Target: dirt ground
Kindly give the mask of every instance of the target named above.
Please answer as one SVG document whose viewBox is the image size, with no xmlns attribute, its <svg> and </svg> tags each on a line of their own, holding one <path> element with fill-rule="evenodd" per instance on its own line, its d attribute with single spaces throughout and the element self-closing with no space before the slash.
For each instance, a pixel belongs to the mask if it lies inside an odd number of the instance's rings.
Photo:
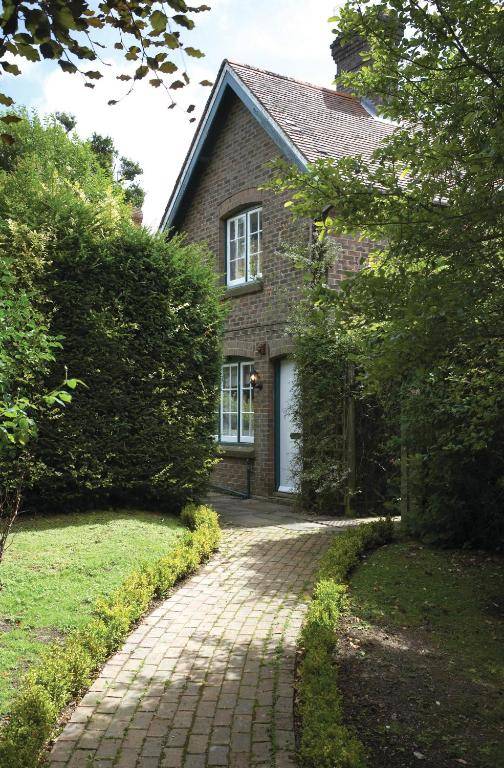
<svg viewBox="0 0 504 768">
<path fill-rule="evenodd" d="M 347 723 L 354 727 L 360 739 L 369 750 L 369 768 L 455 768 L 466 765 L 478 768 L 504 768 L 504 691 L 487 683 L 476 682 L 458 673 L 449 657 L 433 647 L 426 628 L 411 630 L 386 628 L 363 622 L 355 616 L 348 616 L 340 628 L 336 662 L 340 670 L 339 685 L 343 695 Z"/>
</svg>

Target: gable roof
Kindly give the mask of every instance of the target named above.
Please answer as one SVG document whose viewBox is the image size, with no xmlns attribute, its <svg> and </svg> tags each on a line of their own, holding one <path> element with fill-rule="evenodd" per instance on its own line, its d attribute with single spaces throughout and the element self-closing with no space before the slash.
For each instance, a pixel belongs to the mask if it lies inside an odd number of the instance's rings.
<svg viewBox="0 0 504 768">
<path fill-rule="evenodd" d="M 249 66 L 224 60 L 164 214 L 160 228 L 165 229 L 173 224 L 192 177 L 198 166 L 203 148 L 208 138 L 223 98 L 231 90 L 237 95 L 277 145 L 286 159 L 305 169 L 309 163 L 324 157 L 338 158 L 358 154 L 369 157 L 383 139 L 394 130 L 394 126 L 378 119 L 355 97 Z"/>
</svg>

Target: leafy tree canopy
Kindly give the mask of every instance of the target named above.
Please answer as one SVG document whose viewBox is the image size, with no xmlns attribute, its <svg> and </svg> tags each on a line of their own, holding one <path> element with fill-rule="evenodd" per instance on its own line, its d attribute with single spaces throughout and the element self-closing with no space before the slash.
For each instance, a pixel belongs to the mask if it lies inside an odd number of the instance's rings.
<svg viewBox="0 0 504 768">
<path fill-rule="evenodd" d="M 191 57 L 201 58 L 205 53 L 185 43 L 182 37 L 195 27 L 194 16 L 210 8 L 206 5 L 188 6 L 184 0 L 166 0 L 162 2 L 110 0 L 106 2 L 90 3 L 85 0 L 52 0 L 48 2 L 28 2 L 21 0 L 4 0 L 0 14 L 0 71 L 16 75 L 22 74 L 15 59 L 21 57 L 33 62 L 49 59 L 56 61 L 63 71 L 71 74 L 78 73 L 84 78 L 86 87 L 92 88 L 103 75 L 95 62 L 104 63 L 103 59 L 107 54 L 119 52 L 125 63 L 134 62 L 135 70 L 122 71 L 116 79 L 128 83 L 128 94 L 137 82 L 147 77 L 153 87 L 163 87 L 169 95 L 171 105 L 176 104 L 170 94 L 190 83 L 186 69 L 180 70 L 178 52 L 182 52 Z M 4 93 L 0 93 L 0 104 L 12 107 L 13 99 Z M 16 121 L 17 115 L 4 115 L 0 119 L 8 124 Z M 12 142 L 12 135 L 7 131 L 0 135 L 4 142 Z M 116 104 L 118 99 L 110 99 L 109 104 Z M 201 85 L 211 85 L 206 80 Z"/>
<path fill-rule="evenodd" d="M 358 72 L 341 74 L 337 82 L 376 104 L 379 115 L 396 127 L 371 157 L 318 160 L 305 174 L 284 165 L 274 176 L 273 187 L 291 193 L 290 208 L 296 216 L 314 218 L 321 234 L 348 234 L 368 238 L 376 244 L 369 263 L 336 294 L 328 292 L 325 300 L 335 303 L 341 330 L 351 335 L 362 383 L 385 401 L 396 436 L 400 414 L 411 449 L 421 453 L 425 482 L 424 529 L 444 540 L 473 541 L 488 541 L 504 529 L 502 517 L 504 462 L 502 448 L 504 413 L 504 323 L 502 313 L 504 301 L 504 15 L 501 4 L 490 0 L 386 0 L 375 2 L 348 0 L 335 21 L 346 39 L 357 33 L 367 42 L 366 65 Z"/>
</svg>

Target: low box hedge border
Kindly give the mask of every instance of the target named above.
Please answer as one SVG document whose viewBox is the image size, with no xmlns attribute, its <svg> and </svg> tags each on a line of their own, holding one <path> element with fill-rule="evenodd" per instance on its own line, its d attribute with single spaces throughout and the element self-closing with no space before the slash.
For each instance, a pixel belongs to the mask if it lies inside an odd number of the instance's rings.
<svg viewBox="0 0 504 768">
<path fill-rule="evenodd" d="M 219 546 L 221 535 L 217 513 L 208 506 L 190 504 L 182 511 L 181 519 L 189 530 L 183 534 L 179 543 L 162 558 L 133 572 L 111 595 L 97 601 L 90 621 L 82 628 L 73 632 L 61 643 L 53 643 L 45 650 L 40 660 L 28 672 L 22 683 L 11 712 L 0 733 L 0 768 L 36 768 L 43 759 L 45 745 L 52 735 L 64 708 L 83 693 L 92 682 L 98 671 L 110 655 L 117 650 L 133 626 L 148 609 L 153 599 L 165 596 L 178 581 L 192 572 Z"/>
<path fill-rule="evenodd" d="M 307 611 L 300 638 L 303 655 L 299 670 L 298 701 L 301 729 L 299 760 L 302 768 L 365 768 L 366 758 L 364 747 L 350 729 L 343 724 L 343 702 L 338 686 L 338 671 L 334 656 L 336 643 L 338 621 L 347 608 L 348 601 L 346 579 L 365 552 L 390 542 L 393 537 L 393 523 L 389 518 L 360 525 L 335 535 L 334 540 L 322 559 L 312 600 Z"/>
</svg>

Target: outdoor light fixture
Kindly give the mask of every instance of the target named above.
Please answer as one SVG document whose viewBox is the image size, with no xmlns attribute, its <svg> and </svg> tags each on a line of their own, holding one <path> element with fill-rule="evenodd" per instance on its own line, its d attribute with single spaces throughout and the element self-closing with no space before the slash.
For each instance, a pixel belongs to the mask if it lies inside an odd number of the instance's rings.
<svg viewBox="0 0 504 768">
<path fill-rule="evenodd" d="M 260 380 L 260 376 L 256 369 L 254 368 L 253 368 L 250 375 L 250 383 L 251 387 L 255 390 L 260 390 L 263 388 L 263 384 Z"/>
</svg>

